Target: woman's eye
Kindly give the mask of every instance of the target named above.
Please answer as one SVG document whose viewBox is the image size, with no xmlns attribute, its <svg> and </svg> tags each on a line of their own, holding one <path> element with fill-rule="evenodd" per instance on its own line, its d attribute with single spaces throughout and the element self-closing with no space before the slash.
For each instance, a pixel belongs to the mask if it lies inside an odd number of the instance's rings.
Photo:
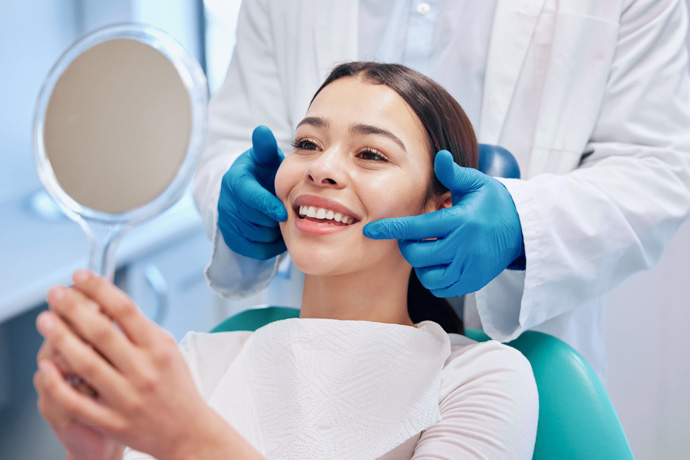
<svg viewBox="0 0 690 460">
<path fill-rule="evenodd" d="M 375 150 L 371 149 L 367 149 L 362 151 L 358 153 L 359 158 L 366 160 L 375 161 L 383 161 L 387 163 L 388 159 L 385 155 Z"/>
<path fill-rule="evenodd" d="M 314 142 L 308 139 L 301 139 L 294 141 L 292 144 L 294 148 L 305 150 L 316 150 L 320 147 Z"/>
</svg>

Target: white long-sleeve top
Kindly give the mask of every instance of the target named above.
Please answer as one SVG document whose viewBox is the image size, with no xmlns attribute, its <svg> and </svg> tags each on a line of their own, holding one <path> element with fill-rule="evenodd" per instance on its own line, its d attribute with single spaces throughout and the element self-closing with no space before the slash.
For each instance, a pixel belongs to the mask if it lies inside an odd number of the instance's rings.
<svg viewBox="0 0 690 460">
<path fill-rule="evenodd" d="M 414 327 L 369 322 L 295 318 L 272 323 L 254 332 L 189 333 L 180 345 L 202 397 L 267 459 L 295 460 L 410 459 L 530 459 L 534 448 L 538 415 L 538 395 L 530 364 L 519 351 L 494 341 L 478 343 L 459 335 L 446 333 L 438 324 L 426 321 Z M 128 450 L 125 460 L 150 459 L 144 454 Z"/>
<path fill-rule="evenodd" d="M 525 272 L 506 271 L 475 295 L 483 330 L 496 340 L 510 340 L 526 329 L 536 329 L 559 337 L 577 349 L 602 376 L 604 368 L 602 295 L 636 272 L 653 266 L 690 210 L 690 102 L 686 46 L 687 17 L 683 0 L 523 0 L 496 0 L 487 44 L 486 61 L 472 72 L 483 87 L 477 120 L 479 142 L 504 146 L 518 158 L 523 180 L 504 180 L 521 218 L 527 264 Z M 217 204 L 221 179 L 233 160 L 251 145 L 250 136 L 255 125 L 265 124 L 275 132 L 280 146 L 286 151 L 311 97 L 335 63 L 360 58 L 361 2 L 323 2 L 316 0 L 246 0 L 241 8 L 236 46 L 226 82 L 210 105 L 210 140 L 195 181 L 195 199 L 214 243 L 214 256 L 207 272 L 211 286 L 225 295 L 244 296 L 265 286 L 273 277 L 280 261 L 261 262 L 234 255 L 217 233 Z M 462 27 L 453 27 L 452 1 L 433 4 L 434 27 L 430 39 L 427 26 L 416 24 L 427 34 L 428 56 L 413 46 L 419 69 L 425 66 L 462 102 L 464 96 L 455 90 L 467 83 L 462 75 L 454 82 L 452 47 L 438 53 L 434 39 L 446 37 L 460 48 Z M 392 35 L 394 42 L 407 35 Z M 474 47 L 479 37 L 465 45 Z"/>
</svg>

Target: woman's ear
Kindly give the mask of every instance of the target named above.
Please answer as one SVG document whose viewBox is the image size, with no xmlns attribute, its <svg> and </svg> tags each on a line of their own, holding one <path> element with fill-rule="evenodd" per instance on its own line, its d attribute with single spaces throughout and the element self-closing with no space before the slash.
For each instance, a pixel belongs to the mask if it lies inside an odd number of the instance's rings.
<svg viewBox="0 0 690 460">
<path fill-rule="evenodd" d="M 452 196 L 450 191 L 448 191 L 441 195 L 440 195 L 438 204 L 436 210 L 444 209 L 445 208 L 450 208 L 452 205 Z"/>
<path fill-rule="evenodd" d="M 448 208 L 452 206 L 452 197 L 450 191 L 449 191 L 439 195 L 435 195 L 428 201 L 425 212 L 430 212 L 437 211 L 441 209 Z"/>
</svg>

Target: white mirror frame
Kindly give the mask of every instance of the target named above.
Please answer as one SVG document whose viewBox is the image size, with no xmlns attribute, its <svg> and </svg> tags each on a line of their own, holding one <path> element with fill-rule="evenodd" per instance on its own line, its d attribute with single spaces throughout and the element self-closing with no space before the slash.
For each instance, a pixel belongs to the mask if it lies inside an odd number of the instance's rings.
<svg viewBox="0 0 690 460">
<path fill-rule="evenodd" d="M 181 198 L 197 167 L 205 142 L 207 123 L 208 90 L 205 75 L 197 62 L 179 43 L 163 32 L 151 26 L 138 24 L 120 24 L 100 29 L 80 39 L 63 54 L 52 69 L 44 83 L 37 102 L 33 127 L 33 142 L 35 159 L 40 179 L 49 194 L 69 217 L 78 222 L 87 234 L 90 244 L 89 269 L 108 278 L 112 278 L 113 266 L 112 256 L 121 234 L 135 224 L 159 214 L 167 209 Z M 132 39 L 156 49 L 173 64 L 190 99 L 191 115 L 191 128 L 187 152 L 176 176 L 161 194 L 143 206 L 120 213 L 109 213 L 92 209 L 80 204 L 62 190 L 48 159 L 44 141 L 44 125 L 47 108 L 54 88 L 63 73 L 80 54 L 94 46 L 112 39 Z"/>
</svg>

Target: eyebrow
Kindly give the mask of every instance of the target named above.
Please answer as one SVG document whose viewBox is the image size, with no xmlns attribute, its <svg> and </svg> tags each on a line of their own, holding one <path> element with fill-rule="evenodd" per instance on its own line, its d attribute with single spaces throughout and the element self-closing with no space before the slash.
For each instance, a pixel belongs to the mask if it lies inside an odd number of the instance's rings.
<svg viewBox="0 0 690 460">
<path fill-rule="evenodd" d="M 403 151 L 407 152 L 406 148 L 403 142 L 396 135 L 391 132 L 381 128 L 372 125 L 360 124 L 355 124 L 350 127 L 350 131 L 352 134 L 369 135 L 380 135 L 388 138 L 392 140 L 398 144 L 403 150 Z"/>
<path fill-rule="evenodd" d="M 391 132 L 382 128 L 376 126 L 365 124 L 352 124 L 349 131 L 353 134 L 364 135 L 380 135 L 389 138 L 395 142 L 407 153 L 407 149 L 401 139 Z M 319 128 L 328 128 L 329 124 L 328 120 L 320 117 L 307 117 L 298 123 L 297 128 L 303 125 L 308 125 Z"/>
<path fill-rule="evenodd" d="M 319 128 L 328 128 L 329 124 L 327 120 L 323 118 L 319 117 L 307 117 L 298 123 L 297 128 L 303 125 L 310 125 Z"/>
</svg>

